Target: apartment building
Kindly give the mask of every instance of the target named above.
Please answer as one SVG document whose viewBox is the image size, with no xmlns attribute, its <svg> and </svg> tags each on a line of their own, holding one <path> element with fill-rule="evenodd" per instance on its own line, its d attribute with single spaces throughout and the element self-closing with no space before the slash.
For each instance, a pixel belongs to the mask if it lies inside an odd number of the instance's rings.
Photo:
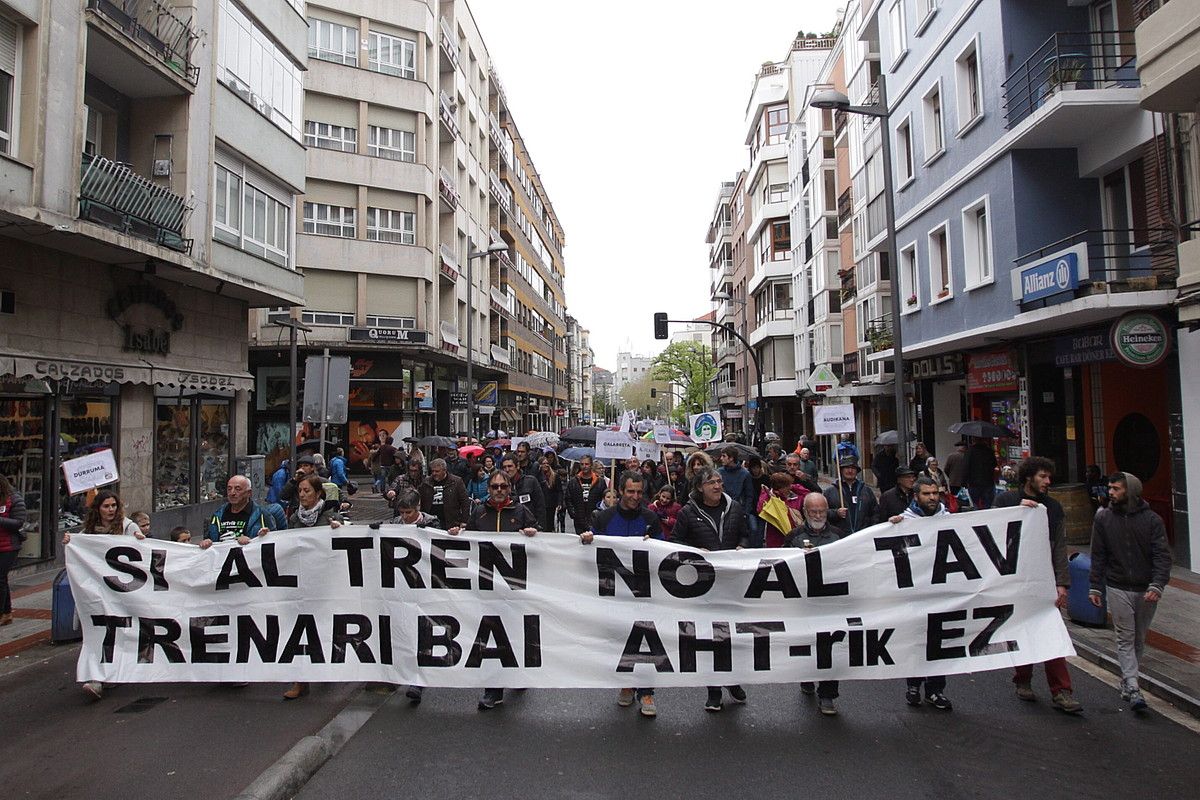
<svg viewBox="0 0 1200 800">
<path fill-rule="evenodd" d="M 709 247 L 710 291 L 714 306 L 714 319 L 722 326 L 732 326 L 741 334 L 745 328 L 745 249 L 741 235 L 735 236 L 735 227 L 744 231 L 744 212 L 745 206 L 743 173 L 733 181 L 722 182 L 706 234 L 706 243 Z M 723 327 L 711 329 L 710 342 L 717 371 L 713 381 L 711 394 L 721 411 L 723 426 L 729 430 L 742 430 L 746 402 L 744 377 L 747 354 L 744 346 Z"/>
<path fill-rule="evenodd" d="M 594 354 L 590 345 L 589 331 L 581 326 L 578 320 L 568 314 L 566 318 L 567 390 L 567 402 L 564 426 L 572 426 L 590 422 L 592 418 L 591 395 L 591 375 L 594 362 Z"/>
<path fill-rule="evenodd" d="M 112 448 L 126 510 L 152 511 L 160 527 L 187 524 L 197 531 L 223 496 L 225 478 L 254 446 L 247 441 L 247 401 L 252 382 L 246 368 L 245 320 L 249 308 L 292 304 L 302 299 L 302 277 L 296 266 L 294 214 L 305 183 L 301 109 L 306 27 L 298 2 L 262 0 L 251 9 L 232 0 L 201 0 L 178 4 L 165 0 L 3 0 L 0 7 L 0 238 L 6 256 L 0 278 L 0 469 L 25 496 L 30 522 L 23 558 L 54 559 L 61 532 L 79 528 L 84 495 L 69 495 L 59 467 L 67 459 Z"/>
</svg>

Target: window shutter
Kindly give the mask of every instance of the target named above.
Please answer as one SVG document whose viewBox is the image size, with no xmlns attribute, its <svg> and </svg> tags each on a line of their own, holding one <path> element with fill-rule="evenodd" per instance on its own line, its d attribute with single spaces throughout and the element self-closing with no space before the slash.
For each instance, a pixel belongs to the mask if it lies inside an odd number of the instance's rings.
<svg viewBox="0 0 1200 800">
<path fill-rule="evenodd" d="M 0 70 L 14 76 L 16 72 L 16 59 L 19 28 L 15 23 L 0 15 Z"/>
</svg>

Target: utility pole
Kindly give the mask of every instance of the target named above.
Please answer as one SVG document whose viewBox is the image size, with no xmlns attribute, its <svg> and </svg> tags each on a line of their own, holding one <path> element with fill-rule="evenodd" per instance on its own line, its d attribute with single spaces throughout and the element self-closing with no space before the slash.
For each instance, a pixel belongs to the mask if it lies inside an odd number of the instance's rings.
<svg viewBox="0 0 1200 800">
<path fill-rule="evenodd" d="M 290 318 L 286 320 L 273 320 L 272 324 L 290 330 L 290 381 L 289 414 L 290 469 L 295 470 L 296 464 L 296 440 L 298 388 L 297 366 L 298 356 L 297 330 L 311 332 L 312 328 L 306 326 L 298 320 Z"/>
</svg>

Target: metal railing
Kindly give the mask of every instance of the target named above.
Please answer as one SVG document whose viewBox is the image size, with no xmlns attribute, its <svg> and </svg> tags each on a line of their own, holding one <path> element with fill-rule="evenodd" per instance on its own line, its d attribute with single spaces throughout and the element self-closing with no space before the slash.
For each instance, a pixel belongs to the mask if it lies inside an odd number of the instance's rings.
<svg viewBox="0 0 1200 800">
<path fill-rule="evenodd" d="M 1012 128 L 1038 109 L 1059 91 L 1116 87 L 1137 88 L 1140 84 L 1136 69 L 1133 31 L 1083 31 L 1055 33 L 1015 70 L 1002 85 L 1007 128 Z"/>
<path fill-rule="evenodd" d="M 452 211 L 458 208 L 460 201 L 459 193 L 455 184 L 453 178 L 445 168 L 441 167 L 439 170 L 439 193 L 440 197 Z"/>
<path fill-rule="evenodd" d="M 851 189 L 847 188 L 837 199 L 838 228 L 842 228 L 851 220 L 853 213 L 853 202 Z"/>
<path fill-rule="evenodd" d="M 120 231 L 141 237 L 178 251 L 191 253 L 192 240 L 184 238 L 184 231 L 193 209 L 191 204 L 181 197 L 137 174 L 127 165 L 104 158 L 84 154 L 82 158 L 80 189 L 80 216 Z"/>
<path fill-rule="evenodd" d="M 1037 308 L 1060 301 L 1064 295 L 1078 297 L 1092 294 L 1174 288 L 1178 275 L 1178 256 L 1176 231 L 1172 228 L 1149 227 L 1137 229 L 1099 229 L 1085 230 L 1021 256 L 1014 260 L 1017 269 L 1033 264 L 1049 255 L 1079 244 L 1086 244 L 1088 276 L 1077 288 L 1068 288 L 1029 303 L 1021 303 L 1022 307 Z"/>
<path fill-rule="evenodd" d="M 868 321 L 865 330 L 866 339 L 870 344 L 874 352 L 881 352 L 892 348 L 893 340 L 892 314 L 889 312 Z"/>
<path fill-rule="evenodd" d="M 439 116 L 441 121 L 454 138 L 460 138 L 460 129 L 456 117 L 456 105 L 451 97 L 446 92 L 442 91 L 439 94 Z"/>
<path fill-rule="evenodd" d="M 191 19 L 186 20 L 177 15 L 178 10 L 155 0 L 88 0 L 87 7 L 110 21 L 129 38 L 151 52 L 168 67 L 194 85 L 198 79 L 199 67 L 192 63 L 192 53 L 199 39 L 199 34 L 192 28 Z"/>
<path fill-rule="evenodd" d="M 440 38 L 440 45 L 448 60 L 454 69 L 458 69 L 460 62 L 460 49 L 455 35 L 449 23 L 445 17 L 439 17 Z"/>
</svg>

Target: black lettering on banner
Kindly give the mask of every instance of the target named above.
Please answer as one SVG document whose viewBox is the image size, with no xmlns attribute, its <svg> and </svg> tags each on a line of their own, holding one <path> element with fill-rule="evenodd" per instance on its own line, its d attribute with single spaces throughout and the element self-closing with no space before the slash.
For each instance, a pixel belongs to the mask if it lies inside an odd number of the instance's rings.
<svg viewBox="0 0 1200 800">
<path fill-rule="evenodd" d="M 155 618 L 141 617 L 139 620 L 138 663 L 154 663 L 154 646 L 160 646 L 169 663 L 183 663 L 187 661 L 177 643 L 182 633 L 181 625 L 176 620 L 169 618 Z"/>
<path fill-rule="evenodd" d="M 383 588 L 396 588 L 395 573 L 398 569 L 403 575 L 409 589 L 425 589 L 425 582 L 416 567 L 422 556 L 422 549 L 420 543 L 413 539 L 404 537 L 380 537 L 381 583 Z M 405 555 L 401 558 L 396 558 L 396 551 L 401 548 L 405 549 Z"/>
<path fill-rule="evenodd" d="M 147 579 L 146 571 L 128 562 L 138 562 L 142 560 L 140 550 L 130 546 L 117 546 L 106 550 L 105 559 L 108 566 L 120 573 L 130 576 L 130 580 L 124 582 L 115 576 L 104 576 L 104 582 L 113 591 L 125 593 L 134 591 L 144 585 Z"/>
<path fill-rule="evenodd" d="M 359 663 L 368 664 L 377 663 L 368 641 L 372 634 L 372 623 L 368 616 L 357 614 L 335 614 L 333 618 L 333 631 L 331 641 L 331 663 L 345 663 L 347 646 L 355 652 Z"/>
<path fill-rule="evenodd" d="M 780 592 L 783 598 L 790 599 L 800 598 L 801 594 L 788 565 L 784 559 L 761 559 L 744 597 L 756 599 L 761 598 L 766 591 Z"/>
<path fill-rule="evenodd" d="M 817 669 L 831 669 L 833 664 L 832 657 L 833 646 L 845 640 L 847 632 L 841 630 L 829 632 L 818 632 L 816 640 L 817 658 Z"/>
<path fill-rule="evenodd" d="M 393 650 L 391 634 L 391 617 L 385 614 L 379 616 L 377 622 L 380 655 L 379 658 L 381 664 L 389 665 L 393 663 Z"/>
<path fill-rule="evenodd" d="M 98 615 L 92 615 L 91 620 L 93 626 L 104 627 L 105 633 L 102 645 L 101 663 L 113 663 L 114 655 L 116 632 L 118 628 L 132 628 L 132 617 L 126 616 Z"/>
<path fill-rule="evenodd" d="M 936 612 L 928 614 L 927 625 L 926 660 L 932 661 L 966 657 L 966 648 L 961 646 L 945 647 L 946 641 L 964 638 L 966 628 L 959 627 L 947 628 L 945 623 L 963 621 L 967 620 L 967 613 L 964 609 L 947 612 Z"/>
<path fill-rule="evenodd" d="M 484 659 L 494 659 L 499 661 L 502 667 L 515 668 L 519 666 L 501 617 L 497 615 L 484 615 L 481 619 L 477 634 L 464 666 L 468 668 L 480 668 Z M 494 646 L 487 646 L 494 640 Z"/>
<path fill-rule="evenodd" d="M 227 651 L 221 651 L 213 652 L 208 649 L 212 645 L 221 645 L 228 644 L 229 637 L 227 632 L 216 632 L 210 633 L 205 629 L 211 626 L 229 626 L 229 615 L 193 617 L 189 619 L 189 631 L 191 663 L 229 663 L 230 655 Z"/>
<path fill-rule="evenodd" d="M 972 613 L 972 619 L 987 619 L 991 620 L 984 628 L 970 643 L 968 649 L 971 656 L 989 655 L 1004 652 L 1015 652 L 1019 650 L 1018 642 L 1011 640 L 995 642 L 990 641 L 998 629 L 1012 616 L 1014 609 L 1012 603 L 998 606 L 975 608 Z"/>
<path fill-rule="evenodd" d="M 253 645 L 261 663 L 268 664 L 276 661 L 280 637 L 280 627 L 278 615 L 268 615 L 264 618 L 265 632 L 259 629 L 253 617 L 246 615 L 239 615 L 236 620 L 237 636 L 237 647 L 235 662 L 239 664 L 249 663 L 250 646 Z"/>
<path fill-rule="evenodd" d="M 165 591 L 169 590 L 169 585 L 165 577 L 165 566 L 167 555 L 165 550 L 152 550 L 151 554 L 150 573 L 153 580 L 154 591 Z"/>
<path fill-rule="evenodd" d="M 417 665 L 423 667 L 454 667 L 462 657 L 462 646 L 455 640 L 461 629 L 461 625 L 455 617 L 448 615 L 420 615 L 417 620 L 418 624 Z M 434 649 L 441 647 L 447 651 L 441 655 L 434 655 Z M 441 630 L 435 634 L 435 629 Z"/>
<path fill-rule="evenodd" d="M 977 568 L 967 552 L 955 529 L 939 530 L 936 549 L 931 584 L 945 584 L 948 574 L 956 572 L 962 573 L 967 580 L 980 580 L 981 576 Z M 949 561 L 950 552 L 953 551 L 954 559 Z"/>
<path fill-rule="evenodd" d="M 865 660 L 864 643 L 864 631 L 860 629 L 853 629 L 848 632 L 848 646 L 849 654 L 848 665 L 852 667 L 858 667 L 863 666 Z"/>
<path fill-rule="evenodd" d="M 849 595 L 848 582 L 841 582 L 825 583 L 820 552 L 816 550 L 810 552 L 806 552 L 804 556 L 808 594 L 809 598 L 822 597 L 844 596 Z"/>
<path fill-rule="evenodd" d="M 646 663 L 654 665 L 657 672 L 674 672 L 674 668 L 659 634 L 653 621 L 634 621 L 616 670 L 619 673 L 633 672 L 635 664 Z"/>
<path fill-rule="evenodd" d="M 347 555 L 348 578 L 351 587 L 360 587 L 364 586 L 362 556 L 363 550 L 370 550 L 374 548 L 374 540 L 370 537 L 339 537 L 332 540 L 331 546 L 333 551 L 345 551 Z"/>
<path fill-rule="evenodd" d="M 697 638 L 695 622 L 682 621 L 678 623 L 679 633 L 680 672 L 697 672 L 697 653 L 702 651 L 711 652 L 713 656 L 713 672 L 728 672 L 732 670 L 732 646 L 729 623 L 722 621 L 712 621 L 712 639 Z"/>
<path fill-rule="evenodd" d="M 242 547 L 232 547 L 228 550 L 214 589 L 218 591 L 229 589 L 234 583 L 242 583 L 251 588 L 261 588 L 263 584 L 250 568 L 246 560 Z"/>
<path fill-rule="evenodd" d="M 292 663 L 298 656 L 308 656 L 309 663 L 316 664 L 325 663 L 325 656 L 314 616 L 310 614 L 299 614 L 296 619 L 292 632 L 279 657 L 279 664 Z"/>
<path fill-rule="evenodd" d="M 920 546 L 920 539 L 917 534 L 880 537 L 874 539 L 876 552 L 890 550 L 893 556 L 897 584 L 897 588 L 912 588 L 914 584 L 908 549 Z"/>
<path fill-rule="evenodd" d="M 866 665 L 873 666 L 882 663 L 889 665 L 894 665 L 894 661 L 887 650 L 887 644 L 894 632 L 895 628 L 887 628 L 881 632 L 875 629 L 867 629 L 866 634 Z"/>
<path fill-rule="evenodd" d="M 498 573 L 512 590 L 522 590 L 527 588 L 528 564 L 526 546 L 519 543 L 509 544 L 512 561 L 507 561 L 501 553 L 499 548 L 494 542 L 479 542 L 479 590 L 493 590 L 494 575 Z"/>
<path fill-rule="evenodd" d="M 1006 550 L 1003 557 L 1000 553 L 990 528 L 984 525 L 973 526 L 973 530 L 999 574 L 1003 576 L 1015 574 L 1017 566 L 1022 526 L 1021 520 L 1015 520 L 1008 523 L 1006 534 Z"/>
<path fill-rule="evenodd" d="M 523 621 L 524 625 L 524 667 L 529 668 L 538 668 L 542 666 L 540 624 L 540 617 L 536 615 L 524 615 Z"/>
<path fill-rule="evenodd" d="M 770 646 L 770 633 L 775 632 L 784 632 L 785 624 L 781 621 L 756 621 L 758 622 L 740 623 L 735 623 L 735 632 L 741 634 L 751 634 L 753 638 L 753 670 L 758 671 L 769 671 L 771 659 Z"/>
<path fill-rule="evenodd" d="M 596 552 L 599 597 L 613 597 L 616 593 L 616 576 L 619 575 L 634 597 L 651 598 L 651 576 L 649 566 L 649 552 L 642 550 L 631 550 L 632 568 L 626 567 L 613 549 L 605 547 L 597 547 Z"/>
<path fill-rule="evenodd" d="M 471 582 L 469 578 L 447 576 L 447 569 L 464 568 L 468 566 L 468 559 L 448 556 L 448 551 L 469 551 L 472 542 L 454 539 L 433 539 L 431 543 L 430 559 L 431 569 L 430 583 L 432 588 L 440 589 L 471 590 Z"/>
<path fill-rule="evenodd" d="M 298 586 L 298 576 L 292 575 L 280 574 L 276 559 L 276 543 L 264 543 L 260 548 L 262 569 L 265 580 L 267 586 L 276 587 L 294 588 Z"/>
<path fill-rule="evenodd" d="M 666 591 L 674 597 L 684 599 L 699 597 L 708 592 L 715 582 L 715 568 L 699 553 L 680 551 L 669 555 L 660 562 L 658 570 L 659 579 Z M 691 565 L 696 571 L 696 582 L 689 584 L 682 584 L 678 578 L 678 571 L 685 564 Z"/>
</svg>

